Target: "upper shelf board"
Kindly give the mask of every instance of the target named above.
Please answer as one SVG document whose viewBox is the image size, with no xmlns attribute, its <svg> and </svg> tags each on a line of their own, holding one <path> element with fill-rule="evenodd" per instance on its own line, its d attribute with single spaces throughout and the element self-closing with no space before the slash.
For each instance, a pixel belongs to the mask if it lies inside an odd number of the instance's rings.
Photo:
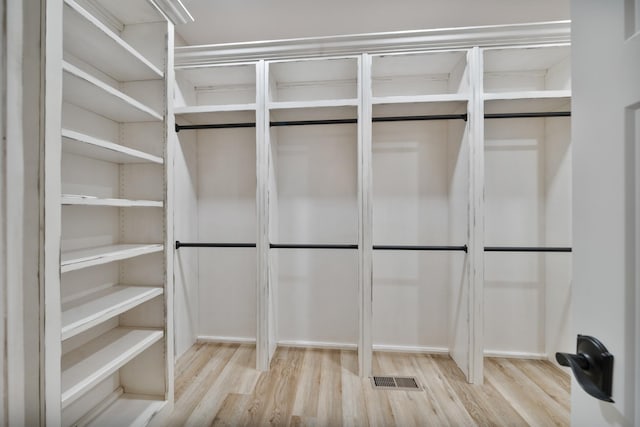
<svg viewBox="0 0 640 427">
<path fill-rule="evenodd" d="M 98 5 L 104 15 L 108 15 L 111 21 L 116 21 L 119 26 L 123 26 L 127 25 L 156 22 L 166 22 L 166 20 L 150 0 L 92 0 L 92 2 Z"/>
<path fill-rule="evenodd" d="M 93 266 L 131 258 L 143 255 L 163 251 L 163 244 L 117 244 L 63 252 L 61 255 L 61 272 L 63 273 Z"/>
<path fill-rule="evenodd" d="M 163 207 L 163 202 L 154 200 L 137 200 L 113 198 L 101 198 L 92 196 L 73 194 L 63 194 L 61 198 L 61 204 L 64 205 L 89 206 L 100 206 L 123 207 Z"/>
<path fill-rule="evenodd" d="M 163 293 L 163 288 L 146 286 L 124 286 L 118 285 L 103 289 L 73 300 L 64 303 L 62 307 L 62 320 L 61 339 L 65 340 L 147 301 Z"/>
<path fill-rule="evenodd" d="M 62 151 L 90 158 L 119 164 L 136 163 L 149 163 L 163 164 L 164 160 L 160 157 L 127 147 L 67 129 L 62 129 Z"/>
<path fill-rule="evenodd" d="M 114 121 L 122 123 L 133 122 L 162 121 L 164 117 L 147 106 L 85 72 L 67 62 L 63 62 L 63 97 L 65 101 L 108 118 Z"/>
<path fill-rule="evenodd" d="M 119 82 L 157 79 L 163 79 L 163 72 L 127 43 L 117 34 L 72 0 L 65 0 L 63 29 L 64 50 L 92 65 Z"/>
</svg>

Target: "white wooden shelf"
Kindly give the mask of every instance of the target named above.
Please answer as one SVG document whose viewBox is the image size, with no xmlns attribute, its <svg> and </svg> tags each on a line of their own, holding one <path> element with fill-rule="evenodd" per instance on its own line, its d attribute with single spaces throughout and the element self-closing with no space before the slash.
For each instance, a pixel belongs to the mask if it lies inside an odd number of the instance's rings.
<svg viewBox="0 0 640 427">
<path fill-rule="evenodd" d="M 396 103 L 379 103 L 372 106 L 373 117 L 403 116 L 422 115 L 436 115 L 465 114 L 467 111 L 468 100 L 464 100 L 446 101 L 442 100 L 437 102 L 418 102 Z"/>
<path fill-rule="evenodd" d="M 143 200 L 136 200 L 112 198 L 100 198 L 91 196 L 83 195 L 63 194 L 61 198 L 61 205 L 68 205 L 91 206 L 133 207 L 163 207 L 163 201 Z"/>
<path fill-rule="evenodd" d="M 125 328 L 119 327 L 111 330 L 77 349 L 66 354 L 62 357 L 61 366 L 62 370 L 61 381 L 62 396 L 61 398 L 62 408 L 66 407 L 94 386 L 112 374 L 163 337 L 163 330 Z"/>
<path fill-rule="evenodd" d="M 216 105 L 187 106 L 174 108 L 174 113 L 177 115 L 184 115 L 208 113 L 229 112 L 252 111 L 256 110 L 256 103 L 250 103 L 248 104 L 238 104 Z"/>
<path fill-rule="evenodd" d="M 163 79 L 163 72 L 106 26 L 73 0 L 65 0 L 64 15 L 64 50 L 89 63 L 114 79 L 121 82 L 142 80 Z"/>
<path fill-rule="evenodd" d="M 358 106 L 359 100 L 355 98 L 349 98 L 347 99 L 316 100 L 310 101 L 301 101 L 279 102 L 268 102 L 268 108 L 272 110 L 293 109 L 325 108 L 331 107 L 335 107 Z"/>
<path fill-rule="evenodd" d="M 178 107 L 174 109 L 176 118 L 180 118 L 191 124 L 231 123 L 234 122 L 255 122 L 256 108 L 256 103 L 249 103 L 247 104 L 208 105 L 196 106 Z"/>
<path fill-rule="evenodd" d="M 120 123 L 133 122 L 162 121 L 163 117 L 156 111 L 96 78 L 73 65 L 63 61 L 63 97 L 64 101 L 86 109 Z"/>
<path fill-rule="evenodd" d="M 61 255 L 61 272 L 63 273 L 80 269 L 135 257 L 143 255 L 163 251 L 163 244 L 118 244 L 116 245 L 111 245 L 64 252 Z"/>
<path fill-rule="evenodd" d="M 571 97 L 571 90 L 541 90 L 539 91 L 521 91 L 499 92 L 489 92 L 484 94 L 485 101 L 492 100 L 506 100 L 529 99 L 542 99 L 563 98 L 567 98 Z"/>
<path fill-rule="evenodd" d="M 109 162 L 121 164 L 132 163 L 149 163 L 163 164 L 164 160 L 160 157 L 124 146 L 67 129 L 62 129 L 62 151 L 86 157 Z"/>
<path fill-rule="evenodd" d="M 86 423 L 79 424 L 89 427 L 107 427 L 118 426 L 143 427 L 147 425 L 154 414 L 160 411 L 168 402 L 157 396 L 148 396 L 123 393 L 120 388 L 113 400 L 112 398 L 104 408 L 100 408 L 98 414 Z"/>
<path fill-rule="evenodd" d="M 571 99 L 570 95 L 563 97 L 549 97 L 527 98 L 493 99 L 485 99 L 485 113 L 489 114 L 496 113 L 515 113 L 542 112 L 571 111 Z"/>
<path fill-rule="evenodd" d="M 163 288 L 146 286 L 128 286 L 119 285 L 106 288 L 64 303 L 62 307 L 62 320 L 61 339 L 64 340 L 76 335 L 94 326 L 118 315 L 158 296 L 163 294 Z"/>
<path fill-rule="evenodd" d="M 469 94 L 441 94 L 439 95 L 404 96 L 396 96 L 372 97 L 371 104 L 396 104 L 419 103 L 453 102 L 460 101 L 469 101 Z"/>
</svg>

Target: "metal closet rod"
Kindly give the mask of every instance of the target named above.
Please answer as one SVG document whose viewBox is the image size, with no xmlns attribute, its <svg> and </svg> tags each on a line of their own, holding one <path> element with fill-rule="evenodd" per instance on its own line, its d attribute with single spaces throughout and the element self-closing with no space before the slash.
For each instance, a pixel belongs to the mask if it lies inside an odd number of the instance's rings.
<svg viewBox="0 0 640 427">
<path fill-rule="evenodd" d="M 200 247 L 223 248 L 253 248 L 257 247 L 255 243 L 205 243 L 195 242 L 184 243 L 176 240 L 175 244 L 175 248 L 178 249 L 182 247 Z"/>
<path fill-rule="evenodd" d="M 373 117 L 371 122 L 388 122 L 411 121 L 455 120 L 467 120 L 468 114 L 449 114 L 447 115 L 421 115 L 401 116 L 379 117 Z M 286 121 L 270 121 L 270 127 L 296 126 L 317 125 L 350 124 L 357 124 L 358 118 L 347 119 L 302 120 Z M 256 122 L 245 122 L 243 123 L 203 124 L 189 125 L 183 125 L 175 124 L 175 131 L 186 130 L 209 129 L 242 128 L 256 128 Z"/>
<path fill-rule="evenodd" d="M 435 246 L 413 245 L 373 245 L 373 250 L 402 250 L 425 251 L 462 251 L 466 253 L 468 249 L 467 245 L 459 246 Z"/>
<path fill-rule="evenodd" d="M 571 111 L 556 111 L 554 112 L 536 112 L 514 113 L 486 113 L 484 116 L 485 119 L 496 119 L 519 118 L 533 118 L 556 117 L 571 117 Z"/>
<path fill-rule="evenodd" d="M 358 249 L 358 244 L 289 244 L 271 243 L 269 246 L 274 249 Z"/>
<path fill-rule="evenodd" d="M 468 120 L 468 114 L 423 115 L 403 116 L 377 117 L 373 117 L 372 122 L 424 121 L 441 120 Z M 553 117 L 567 117 L 571 116 L 571 111 L 557 111 L 555 112 L 538 112 L 516 113 L 489 113 L 484 115 L 484 119 L 530 118 Z M 327 119 L 323 120 L 307 120 L 285 121 L 271 121 L 269 126 L 274 127 L 295 126 L 318 125 L 349 124 L 354 124 L 359 121 L 356 119 Z M 183 125 L 175 124 L 175 131 L 178 132 L 182 130 L 214 129 L 247 128 L 256 128 L 256 122 L 241 122 L 238 123 L 202 124 L 190 125 Z"/>
<path fill-rule="evenodd" d="M 491 246 L 484 248 L 485 252 L 572 252 L 572 247 L 505 247 Z"/>
<path fill-rule="evenodd" d="M 460 251 L 467 252 L 468 249 L 466 245 L 460 246 L 435 246 L 413 245 L 373 245 L 373 250 L 402 250 L 425 251 Z M 278 243 L 272 243 L 268 246 L 273 249 L 357 249 L 360 247 L 356 244 L 300 244 Z M 175 245 L 176 250 L 182 247 L 219 248 L 252 248 L 256 247 L 256 243 L 202 243 L 198 242 L 184 243 L 176 240 Z"/>
</svg>

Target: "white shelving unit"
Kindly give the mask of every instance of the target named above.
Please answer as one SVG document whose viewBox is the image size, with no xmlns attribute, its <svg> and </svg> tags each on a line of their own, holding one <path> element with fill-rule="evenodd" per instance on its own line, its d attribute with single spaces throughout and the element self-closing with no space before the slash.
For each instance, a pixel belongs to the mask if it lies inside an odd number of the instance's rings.
<svg viewBox="0 0 640 427">
<path fill-rule="evenodd" d="M 267 66 L 266 119 L 272 125 L 265 130 L 269 152 L 265 161 L 268 166 L 268 183 L 264 189 L 269 196 L 268 205 L 269 214 L 268 239 L 271 244 L 314 245 L 357 245 L 359 237 L 358 224 L 359 167 L 358 162 L 360 131 L 357 121 L 361 104 L 360 57 L 348 57 L 301 59 L 269 62 Z M 358 345 L 358 318 L 353 308 L 358 306 L 359 249 L 316 249 L 294 247 L 269 249 L 269 308 L 267 316 L 269 323 L 267 347 L 271 355 L 277 346 L 312 346 L 320 343 L 337 348 L 352 348 Z M 327 303 L 333 308 L 326 311 Z"/>
<path fill-rule="evenodd" d="M 484 126 L 485 199 L 485 247 L 571 248 L 571 120 L 568 116 L 571 110 L 570 45 L 553 45 L 488 49 L 483 50 L 484 113 L 486 118 Z M 556 351 L 569 351 L 573 340 L 569 333 L 570 325 L 567 314 L 570 306 L 571 278 L 571 253 L 558 253 L 505 251 L 501 252 L 486 252 L 484 257 L 485 353 L 489 354 L 552 359 Z M 552 117 L 556 113 L 568 115 Z"/>
<path fill-rule="evenodd" d="M 261 77 L 261 66 L 255 62 L 219 66 L 176 68 L 175 114 L 178 125 L 220 125 L 220 128 L 192 130 L 184 129 L 177 132 L 176 157 L 176 187 L 181 189 L 179 193 L 180 202 L 176 204 L 176 236 L 183 242 L 205 243 L 257 244 L 256 168 L 258 121 L 257 112 L 262 106 L 257 97 L 256 87 Z M 180 323 L 189 325 L 185 333 L 177 337 L 176 352 L 180 355 L 196 341 L 225 341 L 255 342 L 257 338 L 257 268 L 256 247 L 204 247 L 200 248 L 183 248 L 178 251 L 180 262 L 176 264 L 176 287 L 189 291 L 176 296 L 175 315 Z M 233 325 L 228 328 L 220 327 L 224 324 Z M 235 303 L 229 304 L 227 298 Z"/>
<path fill-rule="evenodd" d="M 451 354 L 458 362 L 465 375 L 469 377 L 469 364 L 457 354 L 468 352 L 464 338 L 467 326 L 466 302 L 462 296 L 469 285 L 469 259 L 461 248 L 469 243 L 469 193 L 470 173 L 469 152 L 473 141 L 469 105 L 472 99 L 470 68 L 470 49 L 374 55 L 371 68 L 372 103 L 372 237 L 374 248 L 372 259 L 372 347 L 374 351 L 416 351 Z M 376 248 L 397 246 L 407 248 L 390 250 Z"/>
<path fill-rule="evenodd" d="M 47 104 L 62 112 L 60 121 L 49 120 L 46 146 L 48 162 L 45 167 L 45 180 L 48 185 L 45 238 L 52 245 L 45 253 L 47 269 L 45 304 L 47 362 L 44 373 L 46 409 L 45 420 L 48 425 L 145 425 L 156 413 L 173 403 L 173 328 L 171 324 L 173 260 L 171 199 L 171 151 L 168 135 L 173 122 L 173 109 L 165 96 L 172 91 L 169 76 L 173 75 L 173 26 L 153 1 L 63 0 L 51 4 L 47 13 L 47 86 L 62 88 L 56 99 L 56 91 L 50 92 Z"/>
<path fill-rule="evenodd" d="M 233 257 L 253 266 L 254 248 L 201 249 L 200 266 L 186 248 L 180 251 L 184 292 L 178 341 L 184 350 L 198 338 L 214 341 L 257 342 L 258 369 L 267 369 L 277 344 L 358 349 L 360 375 L 372 374 L 372 350 L 449 353 L 472 383 L 483 382 L 483 353 L 519 357 L 546 357 L 557 351 L 571 351 L 563 335 L 568 325 L 559 304 L 569 291 L 564 262 L 545 254 L 536 271 L 526 262 L 511 263 L 514 253 L 496 264 L 517 276 L 508 266 L 518 265 L 543 275 L 544 293 L 531 307 L 543 300 L 549 316 L 535 318 L 546 330 L 530 338 L 531 327 L 518 337 L 504 333 L 504 326 L 531 323 L 509 309 L 518 306 L 520 313 L 530 313 L 521 301 L 533 302 L 527 288 L 521 293 L 489 286 L 494 266 L 485 245 L 570 245 L 568 216 L 568 119 L 571 103 L 569 75 L 569 22 L 482 28 L 482 36 L 468 29 L 449 29 L 446 34 L 432 31 L 284 41 L 271 45 L 246 43 L 177 48 L 179 87 L 175 103 L 181 125 L 212 125 L 218 129 L 181 130 L 176 186 L 183 195 L 176 234 L 179 240 L 246 242 L 256 233 L 257 269 L 239 277 Z M 508 210 L 523 203 L 515 197 L 501 205 L 494 196 L 520 184 L 525 174 L 526 195 L 544 201 L 524 213 Z M 514 230 L 521 219 L 544 235 L 535 240 L 492 242 L 494 230 Z M 201 292 L 197 328 L 212 327 L 207 335 L 186 325 L 195 324 L 186 311 L 189 295 L 197 294 L 187 283 Z M 254 160 L 256 165 L 256 205 L 248 204 L 255 187 L 245 185 Z M 514 157 L 525 154 L 545 166 L 535 170 Z M 532 351 L 522 339 L 544 344 L 544 352 Z M 343 245 L 345 250 L 303 247 L 316 244 Z M 533 156 L 527 143 L 545 147 Z M 493 116 L 507 114 L 523 116 L 501 120 Z M 252 129 L 223 129 L 227 123 Z M 210 315 L 212 302 L 223 316 Z M 251 258 L 241 258 L 240 251 L 251 251 Z M 244 171 L 242 176 L 234 175 L 231 166 Z M 496 335 L 507 345 L 494 346 Z M 504 312 L 510 313 L 500 323 L 495 320 Z M 188 276 L 193 265 L 199 274 Z M 486 320 L 496 326 L 485 330 Z M 247 148 L 256 141 L 255 153 Z M 507 160 L 499 157 L 503 147 Z"/>
</svg>

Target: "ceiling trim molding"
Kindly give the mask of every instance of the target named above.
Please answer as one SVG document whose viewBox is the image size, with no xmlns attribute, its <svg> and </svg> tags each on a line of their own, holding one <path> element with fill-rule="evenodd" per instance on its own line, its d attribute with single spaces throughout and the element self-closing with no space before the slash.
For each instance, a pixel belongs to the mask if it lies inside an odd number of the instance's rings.
<svg viewBox="0 0 640 427">
<path fill-rule="evenodd" d="M 460 49 L 476 46 L 485 47 L 494 47 L 510 45 L 570 43 L 570 20 L 549 22 L 492 26 L 468 27 L 352 35 L 222 44 L 175 47 L 175 67 L 189 67 L 227 63 L 256 61 L 261 59 L 276 60 L 311 57 L 356 55 L 362 53 L 381 53 L 423 50 Z"/>
<path fill-rule="evenodd" d="M 189 23 L 194 21 L 193 17 L 188 10 L 183 4 L 181 0 L 151 0 L 155 5 L 174 25 L 183 24 Z"/>
</svg>

